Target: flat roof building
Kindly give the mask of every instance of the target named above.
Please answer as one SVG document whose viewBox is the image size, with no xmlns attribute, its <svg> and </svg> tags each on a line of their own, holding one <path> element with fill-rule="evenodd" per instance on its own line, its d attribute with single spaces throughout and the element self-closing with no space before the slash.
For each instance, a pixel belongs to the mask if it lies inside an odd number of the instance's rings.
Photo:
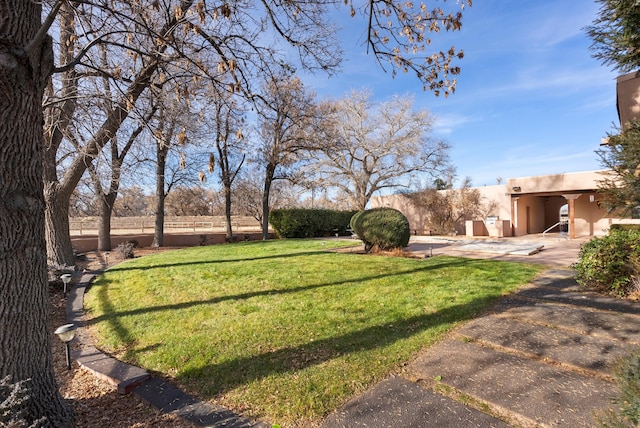
<svg viewBox="0 0 640 428">
<path fill-rule="evenodd" d="M 506 179 L 505 184 L 491 186 L 475 187 L 480 194 L 484 204 L 494 207 L 491 214 L 483 219 L 479 218 L 468 220 L 455 231 L 459 234 L 464 234 L 468 236 L 490 236 L 499 237 L 558 232 L 566 232 L 569 238 L 606 235 L 612 223 L 627 222 L 613 215 L 600 205 L 598 187 L 607 171 L 588 171 Z M 409 221 L 412 233 L 429 235 L 427 208 L 415 206 L 411 199 L 403 195 L 390 195 L 372 198 L 372 207 L 392 207 L 402 211 Z"/>
</svg>

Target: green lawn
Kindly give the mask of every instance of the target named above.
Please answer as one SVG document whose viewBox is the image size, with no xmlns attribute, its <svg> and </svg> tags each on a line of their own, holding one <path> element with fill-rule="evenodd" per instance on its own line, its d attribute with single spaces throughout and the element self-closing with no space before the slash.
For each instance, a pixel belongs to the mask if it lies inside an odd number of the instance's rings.
<svg viewBox="0 0 640 428">
<path fill-rule="evenodd" d="M 288 426 L 316 421 L 356 393 L 360 392 L 398 368 L 421 348 L 434 342 L 459 322 L 475 316 L 498 297 L 531 280 L 542 268 L 532 265 L 441 256 L 424 260 L 336 253 L 325 250 L 333 241 L 307 240 L 281 240 L 193 248 L 162 253 L 133 260 L 113 267 L 97 280 L 85 299 L 90 325 L 98 331 L 100 347 L 131 363 L 169 375 L 191 392 L 249 416 Z"/>
</svg>

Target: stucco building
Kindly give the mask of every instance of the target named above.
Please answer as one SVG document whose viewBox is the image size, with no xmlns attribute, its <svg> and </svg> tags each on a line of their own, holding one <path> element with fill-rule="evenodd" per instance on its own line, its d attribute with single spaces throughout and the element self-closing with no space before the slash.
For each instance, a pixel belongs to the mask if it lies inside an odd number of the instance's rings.
<svg viewBox="0 0 640 428">
<path fill-rule="evenodd" d="M 604 171 L 589 171 L 507 179 L 505 184 L 475 188 L 481 193 L 483 203 L 495 206 L 491 215 L 465 222 L 464 230 L 456 231 L 469 236 L 492 236 L 496 237 L 519 236 L 531 234 L 566 232 L 569 238 L 605 235 L 612 223 L 628 222 L 611 215 L 599 203 L 598 182 L 604 178 Z M 410 199 L 399 194 L 372 198 L 372 207 L 392 207 L 402 211 L 409 221 L 412 233 L 421 234 L 429 234 L 429 227 L 426 221 L 426 210 L 413 205 Z"/>
</svg>

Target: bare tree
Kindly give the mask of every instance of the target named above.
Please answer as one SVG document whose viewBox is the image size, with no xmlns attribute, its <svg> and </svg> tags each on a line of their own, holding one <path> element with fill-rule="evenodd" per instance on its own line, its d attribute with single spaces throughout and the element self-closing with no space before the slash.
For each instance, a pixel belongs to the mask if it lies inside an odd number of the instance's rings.
<svg viewBox="0 0 640 428">
<path fill-rule="evenodd" d="M 495 201 L 483 199 L 478 189 L 471 188 L 471 180 L 467 177 L 458 189 L 449 188 L 444 190 L 439 190 L 435 188 L 428 188 L 415 192 L 408 192 L 404 194 L 414 206 L 420 209 L 425 215 L 425 225 L 437 234 L 447 234 L 454 231 L 459 232 L 464 231 L 465 221 L 484 218 L 493 213 L 496 207 Z"/>
<path fill-rule="evenodd" d="M 87 184 L 82 181 L 79 186 L 74 191 L 70 199 L 70 210 L 69 214 L 71 218 L 76 217 L 99 216 L 99 212 L 95 198 L 95 194 L 92 190 L 91 183 Z"/>
<path fill-rule="evenodd" d="M 260 171 L 256 168 L 249 168 L 245 167 L 242 175 L 237 179 L 233 194 L 233 205 L 239 215 L 252 217 L 258 221 L 262 226 L 263 223 L 263 200 L 264 178 L 262 177 L 263 171 Z"/>
<path fill-rule="evenodd" d="M 147 214 L 149 209 L 148 205 L 148 201 L 145 195 L 144 189 L 138 186 L 123 187 L 118 194 L 118 196 L 114 203 L 113 212 L 118 217 L 132 217 L 143 216 Z"/>
<path fill-rule="evenodd" d="M 307 92 L 302 83 L 297 77 L 282 76 L 269 81 L 265 86 L 264 95 L 264 108 L 260 109 L 259 122 L 260 131 L 259 161 L 263 164 L 265 169 L 262 196 L 262 240 L 268 239 L 270 196 L 272 184 L 275 180 L 290 179 L 296 174 L 292 171 L 299 159 L 299 153 L 310 148 L 309 130 L 312 122 L 316 119 L 316 113 L 313 94 Z"/>
<path fill-rule="evenodd" d="M 442 141 L 437 140 L 431 135 L 433 118 L 427 110 L 414 110 L 412 97 L 395 97 L 388 101 L 375 106 L 371 101 L 371 94 L 365 91 L 351 92 L 349 96 L 325 106 L 328 112 L 324 123 L 325 131 L 319 134 L 317 145 L 320 155 L 314 168 L 318 172 L 322 172 L 325 182 L 339 189 L 350 198 L 353 208 L 361 210 L 365 208 L 371 197 L 377 191 L 388 188 L 407 187 L 407 181 L 421 174 L 439 174 L 448 169 L 448 145 Z"/>
<path fill-rule="evenodd" d="M 76 3 L 73 10 L 68 2 L 62 3 L 58 30 L 60 34 L 59 55 L 61 77 L 58 85 L 51 85 L 46 102 L 47 111 L 45 127 L 46 147 L 44 166 L 45 181 L 47 249 L 49 263 L 74 264 L 68 224 L 69 198 L 89 165 L 101 150 L 113 137 L 134 108 L 142 93 L 151 85 L 160 65 L 169 57 L 173 57 L 169 42 L 181 22 L 180 16 L 193 6 L 191 1 L 180 2 L 169 15 L 140 10 L 136 4 L 114 3 L 112 9 L 106 10 L 97 4 Z M 108 77 L 116 89 L 110 110 L 102 115 L 99 107 L 90 111 L 103 120 L 99 126 L 86 129 L 84 123 L 73 122 L 78 97 L 84 95 L 86 99 L 96 98 L 95 85 L 84 84 L 80 81 L 95 79 L 101 80 Z M 58 170 L 58 152 L 64 138 L 78 141 L 86 141 L 73 159 L 64 165 L 64 169 Z M 76 33 L 76 26 L 81 26 L 84 30 L 82 37 Z M 104 65 L 105 51 L 109 62 L 109 66 Z M 120 40 L 120 35 L 126 35 L 124 44 Z M 138 22 L 128 17 L 140 18 Z M 100 44 L 101 49 L 91 49 Z M 122 54 L 113 54 L 115 49 Z M 130 74 L 122 68 L 126 66 Z M 82 89 L 90 92 L 83 94 Z"/>
<path fill-rule="evenodd" d="M 96 165 L 97 161 L 88 165 L 88 169 L 94 188 L 98 203 L 100 220 L 98 230 L 98 249 L 101 251 L 109 251 L 112 249 L 111 242 L 111 217 L 120 186 L 124 163 L 127 155 L 145 127 L 144 123 L 148 122 L 155 113 L 155 108 L 152 107 L 145 117 L 131 129 L 123 128 L 117 134 L 122 134 L 126 131 L 130 131 L 125 143 L 120 148 L 118 135 L 115 135 L 110 141 L 108 145 L 110 149 L 105 157 L 106 159 L 101 164 L 104 168 L 104 173 L 100 174 L 99 166 Z M 104 186 L 104 181 L 106 181 L 106 186 Z"/>
<path fill-rule="evenodd" d="M 210 171 L 214 170 L 214 162 L 217 163 L 217 175 L 223 187 L 225 202 L 225 209 L 226 227 L 225 238 L 228 242 L 233 240 L 233 234 L 231 218 L 232 214 L 232 186 L 246 159 L 246 155 L 243 151 L 241 145 L 243 138 L 241 125 L 243 118 L 233 99 L 225 99 L 215 94 L 213 103 L 214 143 L 218 158 L 211 157 L 209 167 Z M 205 177 L 204 172 L 201 177 Z"/>
<path fill-rule="evenodd" d="M 177 186 L 171 193 L 167 195 L 166 202 L 166 210 L 168 215 L 175 216 L 207 216 L 211 215 L 213 201 L 202 186 L 193 186 L 189 187 L 183 186 Z"/>
<path fill-rule="evenodd" d="M 154 130 L 153 134 L 155 141 L 155 199 L 155 217 L 154 238 L 151 246 L 158 247 L 163 246 L 164 234 L 165 200 L 167 195 L 166 182 L 166 167 L 168 155 L 173 143 L 172 141 L 176 133 L 178 115 L 172 112 L 168 105 L 166 107 L 162 102 L 158 102 L 160 109 L 157 119 L 157 123 L 152 126 Z M 183 144 L 186 139 L 186 131 L 181 131 L 179 138 Z"/>
</svg>

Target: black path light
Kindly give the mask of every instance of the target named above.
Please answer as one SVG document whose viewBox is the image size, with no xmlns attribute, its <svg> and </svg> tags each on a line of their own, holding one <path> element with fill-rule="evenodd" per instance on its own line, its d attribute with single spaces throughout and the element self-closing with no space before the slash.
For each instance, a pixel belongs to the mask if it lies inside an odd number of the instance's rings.
<svg viewBox="0 0 640 428">
<path fill-rule="evenodd" d="M 70 352 L 69 342 L 75 337 L 76 330 L 76 326 L 73 324 L 67 324 L 57 328 L 54 332 L 65 345 L 65 349 L 67 369 L 71 370 Z"/>
</svg>

